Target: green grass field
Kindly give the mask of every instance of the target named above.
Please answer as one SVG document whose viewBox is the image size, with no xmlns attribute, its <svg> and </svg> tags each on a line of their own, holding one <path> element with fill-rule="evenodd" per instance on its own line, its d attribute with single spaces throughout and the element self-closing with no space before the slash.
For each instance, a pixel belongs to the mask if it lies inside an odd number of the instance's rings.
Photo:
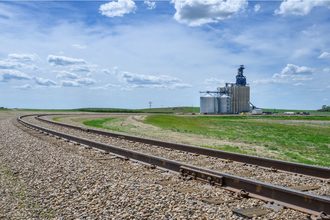
<svg viewBox="0 0 330 220">
<path fill-rule="evenodd" d="M 330 166 L 330 116 L 186 116 L 164 115 L 155 114 L 146 117 L 144 123 L 150 124 L 163 129 L 175 132 L 198 135 L 206 137 L 229 141 L 235 143 L 243 143 L 253 146 L 261 146 L 274 155 L 276 159 L 282 159 L 302 163 L 326 166 Z M 129 125 L 121 126 L 116 123 L 125 120 L 122 118 L 103 118 L 87 120 L 83 121 L 83 124 L 93 127 L 109 129 L 113 131 L 126 132 L 130 132 Z M 265 156 L 258 153 L 254 147 L 241 149 L 238 144 L 235 146 L 224 145 L 218 146 L 204 146 L 233 152 Z"/>
<path fill-rule="evenodd" d="M 263 116 L 251 117 L 237 116 L 221 117 L 213 116 L 205 117 L 201 116 L 191 117 L 186 117 L 170 115 L 153 115 L 146 118 L 145 123 L 146 123 L 165 129 L 178 132 L 195 134 L 237 142 L 241 142 L 253 145 L 263 146 L 270 151 L 275 151 L 281 155 L 281 159 L 286 159 L 291 161 L 317 165 L 330 166 L 330 131 L 329 116 Z M 228 151 L 241 152 L 238 148 L 228 146 L 220 148 Z M 306 123 L 295 123 L 297 120 L 301 122 L 301 120 L 306 120 Z"/>
<path fill-rule="evenodd" d="M 88 120 L 84 121 L 83 122 L 84 125 L 98 128 L 104 128 L 105 124 L 111 121 L 116 120 L 115 118 L 103 118 L 101 119 Z M 54 118 L 53 120 L 55 120 Z"/>
</svg>

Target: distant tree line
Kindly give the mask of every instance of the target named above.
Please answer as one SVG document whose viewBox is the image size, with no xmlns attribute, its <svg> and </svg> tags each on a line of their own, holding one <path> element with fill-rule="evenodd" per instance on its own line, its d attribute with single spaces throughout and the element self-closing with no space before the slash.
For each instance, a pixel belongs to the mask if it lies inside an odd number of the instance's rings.
<svg viewBox="0 0 330 220">
<path fill-rule="evenodd" d="M 326 112 L 330 112 L 330 106 L 324 105 L 323 105 L 321 109 L 317 110 L 319 111 Z"/>
</svg>

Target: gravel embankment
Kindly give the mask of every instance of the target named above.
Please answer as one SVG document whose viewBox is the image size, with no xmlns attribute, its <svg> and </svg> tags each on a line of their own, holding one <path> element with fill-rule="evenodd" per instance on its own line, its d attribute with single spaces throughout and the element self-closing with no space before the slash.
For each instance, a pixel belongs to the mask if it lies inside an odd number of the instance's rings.
<svg viewBox="0 0 330 220">
<path fill-rule="evenodd" d="M 28 118 L 29 121 L 61 132 L 67 133 L 81 137 L 88 138 L 96 141 L 134 150 L 153 155 L 183 162 L 227 173 L 271 183 L 282 186 L 291 187 L 303 186 L 307 185 L 320 187 L 318 189 L 309 191 L 309 193 L 321 195 L 330 195 L 330 183 L 329 181 L 316 178 L 279 171 L 273 172 L 269 169 L 256 166 L 221 159 L 174 150 L 164 148 L 125 140 L 117 138 L 106 137 L 101 135 L 98 135 L 54 125 L 36 120 L 32 118 Z"/>
<path fill-rule="evenodd" d="M 91 149 L 87 149 L 43 135 L 18 125 L 14 118 L 0 120 L 0 218 L 9 219 L 73 219 L 77 218 L 82 219 L 242 219 L 231 212 L 233 208 L 261 206 L 263 202 L 253 199 L 238 198 L 231 193 L 220 188 L 213 187 L 194 181 L 183 181 L 176 175 L 156 169 L 151 169 L 139 164 L 119 159 L 109 154 L 105 154 Z M 279 212 L 270 212 L 261 219 L 306 219 L 307 215 L 288 209 L 284 209 Z"/>
</svg>

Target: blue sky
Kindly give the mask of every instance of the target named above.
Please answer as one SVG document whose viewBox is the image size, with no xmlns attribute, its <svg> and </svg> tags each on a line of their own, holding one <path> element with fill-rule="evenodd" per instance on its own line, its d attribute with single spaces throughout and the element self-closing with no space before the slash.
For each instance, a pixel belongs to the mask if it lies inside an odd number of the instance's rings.
<svg viewBox="0 0 330 220">
<path fill-rule="evenodd" d="M 128 0 L 112 1 L 0 1 L 0 106 L 9 107 L 44 108 L 112 107 L 135 108 L 148 107 L 148 102 L 152 101 L 154 107 L 178 106 L 199 106 L 199 90 L 213 90 L 227 82 L 234 82 L 238 66 L 243 63 L 246 67 L 245 74 L 251 87 L 251 101 L 259 107 L 295 109 L 316 109 L 330 102 L 330 1 L 289 0 L 285 1 L 209 0 L 136 1 Z"/>
</svg>

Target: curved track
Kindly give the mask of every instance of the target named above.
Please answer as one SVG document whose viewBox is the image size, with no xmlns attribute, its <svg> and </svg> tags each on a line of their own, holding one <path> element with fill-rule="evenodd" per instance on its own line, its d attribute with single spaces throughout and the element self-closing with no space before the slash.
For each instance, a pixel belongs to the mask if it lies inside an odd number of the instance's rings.
<svg viewBox="0 0 330 220">
<path fill-rule="evenodd" d="M 325 167 L 315 166 L 278 160 L 247 155 L 227 152 L 219 150 L 212 149 L 199 147 L 190 145 L 181 144 L 170 142 L 166 142 L 158 140 L 138 137 L 136 136 L 120 134 L 112 132 L 104 131 L 88 128 L 81 127 L 58 122 L 43 118 L 44 115 L 38 115 L 36 118 L 41 121 L 79 130 L 95 134 L 118 138 L 136 142 L 172 149 L 209 156 L 224 159 L 231 160 L 248 164 L 251 164 L 264 167 L 281 170 L 300 174 L 323 178 L 330 178 L 330 169 Z"/>
<path fill-rule="evenodd" d="M 321 212 L 330 213 L 330 202 L 329 198 L 309 194 L 290 189 L 245 178 L 227 174 L 212 170 L 186 164 L 181 162 L 153 156 L 139 152 L 92 141 L 82 138 L 66 134 L 36 125 L 23 119 L 29 116 L 23 116 L 18 119 L 19 122 L 29 127 L 40 130 L 49 134 L 55 135 L 73 141 L 102 149 L 121 156 L 136 160 L 176 172 L 180 172 L 182 175 L 210 182 L 212 184 L 218 185 L 227 189 L 240 192 L 244 196 L 248 196 L 281 204 L 281 205 L 315 215 Z"/>
</svg>

